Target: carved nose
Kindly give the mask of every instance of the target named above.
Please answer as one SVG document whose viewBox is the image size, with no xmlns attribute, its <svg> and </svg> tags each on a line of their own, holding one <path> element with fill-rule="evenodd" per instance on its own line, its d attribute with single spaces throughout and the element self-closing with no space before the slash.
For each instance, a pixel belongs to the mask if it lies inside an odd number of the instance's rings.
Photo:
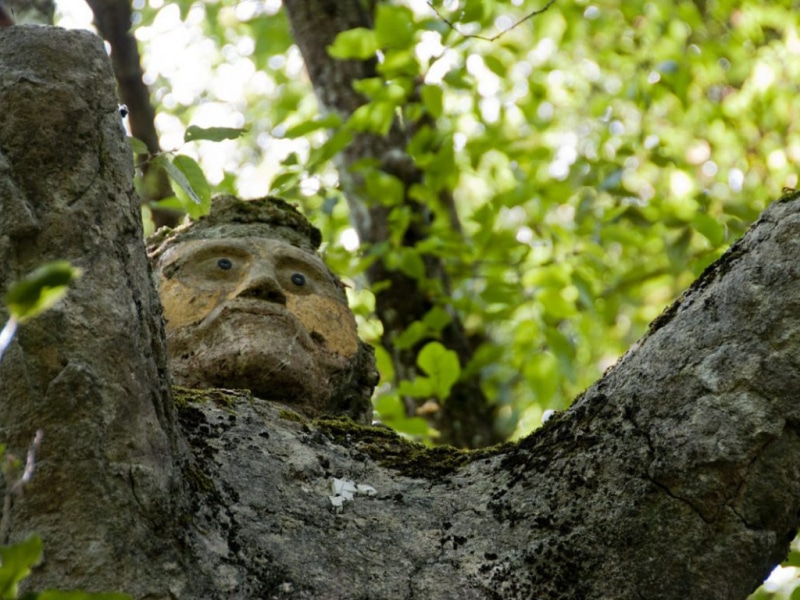
<svg viewBox="0 0 800 600">
<path fill-rule="evenodd" d="M 285 305 L 286 303 L 286 298 L 284 293 L 273 273 L 266 271 L 260 271 L 249 278 L 248 280 L 237 295 L 239 297 L 254 298 L 265 301 Z"/>
</svg>

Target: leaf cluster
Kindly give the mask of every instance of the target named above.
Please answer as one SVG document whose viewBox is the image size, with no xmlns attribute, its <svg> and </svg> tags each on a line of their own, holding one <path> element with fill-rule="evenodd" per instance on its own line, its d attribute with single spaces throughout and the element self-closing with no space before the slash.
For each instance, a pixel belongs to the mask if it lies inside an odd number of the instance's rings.
<svg viewBox="0 0 800 600">
<path fill-rule="evenodd" d="M 347 274 L 362 335 L 376 344 L 383 330 L 370 316 L 375 300 L 362 275 L 378 257 L 416 280 L 436 307 L 393 341 L 407 348 L 422 340 L 438 340 L 453 310 L 480 344 L 473 361 L 459 369 L 458 377 L 480 375 L 486 394 L 498 404 L 499 426 L 521 435 L 539 425 L 544 410 L 562 408 L 621 355 L 669 303 L 752 222 L 768 200 L 797 185 L 800 133 L 793 109 L 794 83 L 800 77 L 795 19 L 788 5 L 748 0 L 667 4 L 647 2 L 557 3 L 491 42 L 467 36 L 494 37 L 543 4 L 495 2 L 432 3 L 436 11 L 406 2 L 376 2 L 375 28 L 343 32 L 327 51 L 340 60 L 376 59 L 377 77 L 354 84 L 367 102 L 348 120 L 319 113 L 281 10 L 239 19 L 235 8 L 212 0 L 201 5 L 179 1 L 181 18 L 217 46 L 216 71 L 250 62 L 266 83 L 260 88 L 245 85 L 242 97 L 226 103 L 212 73 L 197 106 L 157 107 L 187 125 L 210 101 L 224 104 L 244 117 L 249 133 L 232 142 L 225 174 L 214 181 L 224 191 L 274 192 L 303 205 L 329 241 L 325 254 L 335 271 Z M 388 209 L 389 240 L 377 246 L 356 245 L 333 161 L 358 132 L 384 134 L 397 122 L 409 133 L 407 152 L 424 177 L 408 191 L 399 179 L 369 163 L 359 166 L 367 196 Z M 406 418 L 403 394 L 437 397 L 444 389 L 418 361 L 418 377 L 382 387 L 375 403 L 383 419 L 412 436 L 424 438 L 431 433 L 420 418 Z M 401 200 L 406 195 L 425 207 L 431 218 L 431 236 L 413 247 L 403 246 L 404 235 L 417 215 Z M 437 256 L 447 265 L 448 290 L 426 275 L 425 255 Z M 462 230 L 453 230 L 443 195 L 454 197 Z M 392 360 L 379 349 L 378 356 L 384 382 L 393 382 Z M 160 74 L 153 89 L 157 97 L 170 86 L 170 77 Z M 220 168 L 200 152 L 197 162 L 206 173 Z M 142 26 L 149 26 L 158 11 L 144 8 Z M 203 11 L 207 18 L 188 20 L 190 11 Z M 253 48 L 246 55 L 231 48 Z"/>
</svg>

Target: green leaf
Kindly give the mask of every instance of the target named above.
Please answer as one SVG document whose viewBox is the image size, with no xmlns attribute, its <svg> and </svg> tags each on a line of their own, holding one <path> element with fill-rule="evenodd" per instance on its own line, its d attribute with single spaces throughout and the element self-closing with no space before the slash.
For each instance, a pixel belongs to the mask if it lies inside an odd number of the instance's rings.
<svg viewBox="0 0 800 600">
<path fill-rule="evenodd" d="M 248 128 L 238 128 L 216 127 L 204 128 L 194 125 L 190 125 L 186 130 L 184 136 L 184 142 L 188 142 L 202 140 L 215 141 L 217 142 L 230 139 L 237 139 L 247 132 Z"/>
<path fill-rule="evenodd" d="M 433 382 L 430 378 L 420 376 L 412 380 L 402 380 L 398 386 L 398 394 L 405 396 L 409 396 L 419 398 L 426 398 L 436 394 Z"/>
<path fill-rule="evenodd" d="M 387 206 L 395 206 L 400 205 L 403 201 L 405 191 L 403 183 L 400 179 L 383 171 L 371 169 L 365 173 L 365 187 L 368 195 L 377 203 Z"/>
<path fill-rule="evenodd" d="M 394 6 L 386 4 L 379 4 L 376 9 L 375 24 L 375 34 L 378 47 L 385 48 L 407 48 L 413 43 L 415 30 L 412 10 L 404 6 Z"/>
<path fill-rule="evenodd" d="M 349 127 L 355 131 L 368 132 L 376 133 L 382 136 L 387 135 L 390 129 L 395 116 L 396 105 L 394 103 L 385 101 L 374 101 L 357 108 L 350 117 L 347 123 Z"/>
<path fill-rule="evenodd" d="M 413 321 L 394 341 L 394 347 L 399 350 L 402 350 L 410 348 L 429 334 L 429 329 L 426 324 L 420 321 Z"/>
<path fill-rule="evenodd" d="M 394 78 L 400 76 L 413 77 L 418 76 L 420 69 L 415 52 L 411 49 L 403 50 L 389 50 L 385 51 L 384 59 L 377 67 L 378 72 L 389 78 Z"/>
<path fill-rule="evenodd" d="M 322 129 L 331 129 L 339 126 L 342 121 L 340 116 L 335 113 L 329 113 L 323 117 L 303 122 L 288 129 L 286 131 L 283 137 L 287 139 L 294 139 Z"/>
<path fill-rule="evenodd" d="M 40 562 L 42 551 L 42 542 L 40 537 L 34 534 L 24 542 L 0 548 L 0 600 L 12 600 L 18 597 L 18 583 L 28 576 L 35 565 Z"/>
<path fill-rule="evenodd" d="M 723 224 L 709 215 L 704 213 L 697 213 L 692 220 L 692 224 L 693 228 L 703 235 L 711 244 L 714 248 L 720 245 L 724 242 L 725 234 L 725 228 Z"/>
<path fill-rule="evenodd" d="M 73 266 L 67 261 L 60 260 L 51 262 L 41 266 L 25 277 L 11 286 L 5 297 L 5 301 L 12 317 L 21 322 L 34 317 L 51 307 L 62 298 L 67 292 L 69 284 L 82 275 L 82 270 Z"/>
<path fill-rule="evenodd" d="M 367 28 L 356 28 L 339 33 L 334 40 L 333 44 L 327 47 L 328 54 L 333 58 L 343 60 L 349 59 L 364 60 L 371 58 L 374 56 L 379 47 L 375 31 Z"/>
<path fill-rule="evenodd" d="M 414 248 L 403 248 L 397 266 L 400 271 L 413 278 L 422 281 L 426 275 L 426 267 L 422 256 Z"/>
<path fill-rule="evenodd" d="M 395 418 L 405 418 L 405 408 L 398 394 L 396 393 L 382 395 L 376 399 L 374 407 L 381 420 L 385 420 Z"/>
<path fill-rule="evenodd" d="M 152 163 L 164 169 L 167 174 L 196 204 L 200 204 L 201 200 L 197 193 L 194 190 L 186 177 L 179 169 L 172 164 L 169 159 L 162 155 L 153 158 Z"/>
<path fill-rule="evenodd" d="M 393 381 L 395 376 L 395 371 L 391 356 L 387 350 L 381 345 L 376 345 L 375 350 L 376 365 L 383 381 Z"/>
<path fill-rule="evenodd" d="M 186 204 L 185 209 L 191 217 L 196 219 L 208 213 L 210 209 L 211 191 L 210 187 L 200 166 L 193 158 L 183 155 L 178 155 L 173 159 L 172 163 L 185 177 L 195 194 L 199 199 L 199 203 L 191 204 Z M 193 202 L 195 198 L 190 196 Z"/>
<path fill-rule="evenodd" d="M 433 393 L 440 399 L 445 399 L 449 394 L 451 387 L 458 379 L 461 372 L 459 360 L 456 352 L 446 349 L 441 343 L 433 341 L 425 345 L 417 356 L 417 365 L 424 370 L 429 377 Z"/>
<path fill-rule="evenodd" d="M 320 165 L 331 159 L 345 148 L 352 140 L 353 133 L 345 129 L 339 129 L 321 146 L 311 151 L 308 161 L 309 171 L 312 172 Z"/>
<path fill-rule="evenodd" d="M 423 318 L 424 323 L 432 330 L 438 332 L 442 330 L 446 326 L 452 322 L 452 317 L 450 313 L 441 306 L 434 306 Z"/>
<path fill-rule="evenodd" d="M 135 154 L 147 155 L 149 152 L 147 145 L 141 140 L 137 138 L 132 136 L 128 136 L 127 138 L 132 149 Z"/>
<path fill-rule="evenodd" d="M 800 551 L 794 550 L 790 550 L 789 554 L 786 560 L 780 564 L 785 567 L 800 567 Z"/>
<path fill-rule="evenodd" d="M 435 118 L 440 118 L 443 113 L 443 91 L 439 86 L 426 85 L 421 88 L 421 96 L 424 104 L 428 112 Z"/>
<path fill-rule="evenodd" d="M 193 159 L 183 156 L 178 156 L 172 161 L 162 155 L 154 158 L 153 162 L 159 165 L 178 186 L 183 193 L 185 193 L 189 200 L 202 208 L 205 200 L 207 201 L 210 196 L 209 188 L 202 171 Z M 192 205 L 187 205 L 187 209 Z"/>
</svg>

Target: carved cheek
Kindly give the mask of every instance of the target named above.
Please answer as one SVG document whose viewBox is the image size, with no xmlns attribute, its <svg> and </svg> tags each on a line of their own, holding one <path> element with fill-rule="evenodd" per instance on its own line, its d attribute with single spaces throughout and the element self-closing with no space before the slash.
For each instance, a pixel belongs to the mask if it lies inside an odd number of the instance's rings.
<svg viewBox="0 0 800 600">
<path fill-rule="evenodd" d="M 353 316 L 348 307 L 340 302 L 331 298 L 314 294 L 300 296 L 292 294 L 287 294 L 287 309 L 296 316 L 310 334 L 319 341 L 324 341 L 324 348 L 345 357 L 352 357 L 358 351 L 358 338 L 356 324 Z"/>
<path fill-rule="evenodd" d="M 173 331 L 182 327 L 202 321 L 213 309 L 226 300 L 229 293 L 224 290 L 199 290 L 176 279 L 162 279 L 159 290 L 165 319 L 167 332 Z"/>
</svg>

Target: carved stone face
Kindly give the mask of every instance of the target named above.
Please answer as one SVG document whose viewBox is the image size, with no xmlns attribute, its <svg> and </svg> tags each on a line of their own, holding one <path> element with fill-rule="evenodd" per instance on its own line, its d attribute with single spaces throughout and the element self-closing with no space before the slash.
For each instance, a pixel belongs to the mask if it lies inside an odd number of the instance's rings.
<svg viewBox="0 0 800 600">
<path fill-rule="evenodd" d="M 337 375 L 345 371 L 359 348 L 356 326 L 340 284 L 317 256 L 280 240 L 257 237 L 186 240 L 167 249 L 158 261 L 159 291 L 164 309 L 170 365 L 175 384 L 191 387 L 249 388 L 259 397 L 301 404 L 313 413 L 323 411 L 334 387 Z"/>
</svg>

